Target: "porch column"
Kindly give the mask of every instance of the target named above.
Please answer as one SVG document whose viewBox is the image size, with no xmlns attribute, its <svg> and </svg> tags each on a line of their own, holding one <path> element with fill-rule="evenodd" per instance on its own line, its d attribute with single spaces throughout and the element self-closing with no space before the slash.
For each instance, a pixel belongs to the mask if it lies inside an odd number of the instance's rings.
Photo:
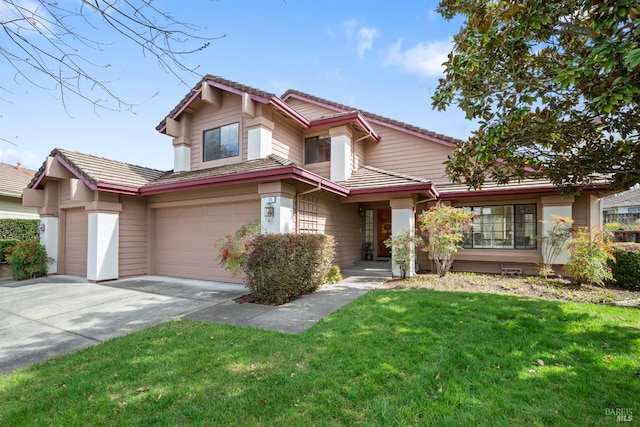
<svg viewBox="0 0 640 427">
<path fill-rule="evenodd" d="M 548 222 L 554 221 L 552 215 L 573 218 L 573 211 L 574 197 L 564 198 L 560 196 L 541 196 L 542 214 L 542 237 L 547 237 L 552 227 Z M 558 256 L 555 261 L 556 264 L 565 264 L 568 260 L 569 255 L 565 248 L 563 249 Z M 546 251 L 546 243 L 543 239 L 541 246 L 543 262 L 548 262 L 545 255 Z"/>
<path fill-rule="evenodd" d="M 331 145 L 331 154 L 330 177 L 331 181 L 340 182 L 348 180 L 352 174 L 352 153 L 351 149 L 352 141 L 352 132 L 348 127 L 344 126 L 333 128 L 330 129 Z"/>
<path fill-rule="evenodd" d="M 58 216 L 41 216 L 40 221 L 40 242 L 45 248 L 47 255 L 53 260 L 48 265 L 48 274 L 57 274 L 58 270 L 57 269 L 59 233 L 59 220 Z"/>
<path fill-rule="evenodd" d="M 93 202 L 87 207 L 88 213 L 88 237 L 87 260 L 87 280 L 96 282 L 117 279 L 119 275 L 119 216 L 121 209 L 121 204 L 117 203 L 99 202 Z"/>
<path fill-rule="evenodd" d="M 295 187 L 279 182 L 268 183 L 260 184 L 258 190 L 261 197 L 261 225 L 264 232 L 271 233 L 295 233 L 294 212 Z"/>
<path fill-rule="evenodd" d="M 405 198 L 401 199 L 394 199 L 390 200 L 390 204 L 392 211 L 391 215 L 392 237 L 402 230 L 408 230 L 411 235 L 414 235 L 415 231 L 415 215 L 414 200 L 411 198 Z M 410 260 L 407 260 L 406 269 L 406 276 L 409 277 L 415 275 L 415 264 L 416 260 L 415 247 L 412 243 Z M 399 267 L 392 263 L 392 272 L 394 276 L 400 276 L 401 272 Z M 392 253 L 392 261 L 395 257 L 395 253 Z"/>
</svg>

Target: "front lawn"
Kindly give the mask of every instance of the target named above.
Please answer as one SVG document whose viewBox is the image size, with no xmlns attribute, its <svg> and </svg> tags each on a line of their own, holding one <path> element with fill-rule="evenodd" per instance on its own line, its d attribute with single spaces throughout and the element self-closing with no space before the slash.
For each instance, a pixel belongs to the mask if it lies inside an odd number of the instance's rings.
<svg viewBox="0 0 640 427">
<path fill-rule="evenodd" d="M 581 303 L 559 302 L 506 295 L 414 289 L 410 290 L 375 290 L 360 298 L 299 335 L 182 320 L 153 327 L 0 378 L 0 425 L 65 425 L 385 425 L 588 426 L 614 424 L 617 416 L 631 416 L 634 423 L 640 416 L 640 310 Z"/>
</svg>

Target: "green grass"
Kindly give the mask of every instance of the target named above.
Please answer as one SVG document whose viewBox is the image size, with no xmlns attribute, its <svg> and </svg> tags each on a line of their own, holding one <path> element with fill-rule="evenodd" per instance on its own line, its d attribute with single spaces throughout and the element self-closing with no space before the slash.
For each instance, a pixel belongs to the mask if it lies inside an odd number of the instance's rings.
<svg viewBox="0 0 640 427">
<path fill-rule="evenodd" d="M 377 290 L 363 296 L 297 337 L 275 332 L 183 320 L 166 323 L 4 376 L 0 378 L 0 426 L 39 425 L 72 426 L 99 425 L 389 425 L 581 426 L 615 424 L 615 410 L 631 410 L 636 424 L 640 415 L 640 310 L 578 303 L 556 302 L 502 295 L 416 290 L 399 291 Z"/>
</svg>

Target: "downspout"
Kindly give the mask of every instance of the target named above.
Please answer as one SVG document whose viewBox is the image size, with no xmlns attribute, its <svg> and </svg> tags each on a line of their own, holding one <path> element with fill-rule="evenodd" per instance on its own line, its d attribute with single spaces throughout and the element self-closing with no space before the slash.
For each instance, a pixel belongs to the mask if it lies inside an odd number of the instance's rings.
<svg viewBox="0 0 640 427">
<path fill-rule="evenodd" d="M 319 181 L 316 188 L 299 193 L 296 194 L 296 210 L 295 214 L 296 218 L 296 234 L 299 234 L 299 196 L 300 196 L 316 192 L 321 190 L 322 189 L 321 184 Z"/>
</svg>

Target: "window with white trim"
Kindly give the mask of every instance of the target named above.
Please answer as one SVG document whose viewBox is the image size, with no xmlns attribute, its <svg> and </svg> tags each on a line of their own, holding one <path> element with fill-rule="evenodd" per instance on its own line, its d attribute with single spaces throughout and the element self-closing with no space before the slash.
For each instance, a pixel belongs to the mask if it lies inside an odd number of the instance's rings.
<svg viewBox="0 0 640 427">
<path fill-rule="evenodd" d="M 478 206 L 465 207 L 478 215 L 473 221 L 472 225 L 465 233 L 465 238 L 463 244 L 464 248 L 514 249 L 537 249 L 536 231 L 537 221 L 537 208 L 535 204 L 517 204 L 515 205 Z"/>
<path fill-rule="evenodd" d="M 217 160 L 237 156 L 239 155 L 239 122 L 212 129 L 203 131 L 203 162 Z"/>
</svg>

